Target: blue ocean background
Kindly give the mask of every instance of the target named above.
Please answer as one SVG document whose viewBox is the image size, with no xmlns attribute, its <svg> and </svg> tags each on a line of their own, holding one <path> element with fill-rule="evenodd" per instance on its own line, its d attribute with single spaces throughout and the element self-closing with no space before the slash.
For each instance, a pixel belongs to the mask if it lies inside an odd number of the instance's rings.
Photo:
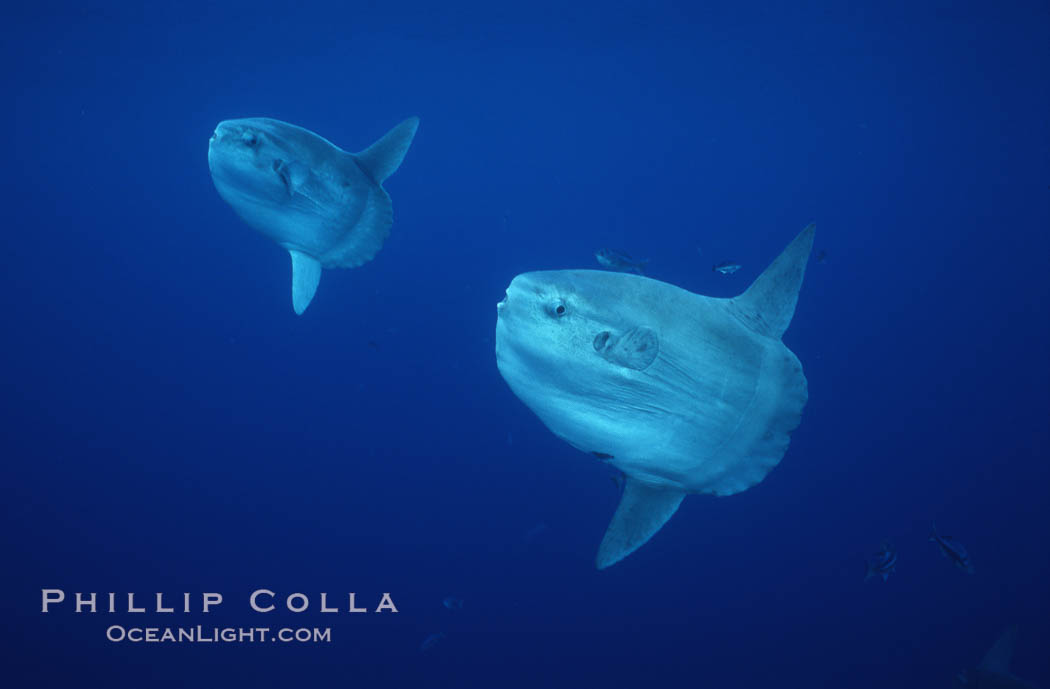
<svg viewBox="0 0 1050 689">
<path fill-rule="evenodd" d="M 4 687 L 395 687 L 949 687 L 1010 624 L 1019 626 L 1014 673 L 1050 687 L 1050 430 L 1050 10 L 1046 3 L 286 3 L 38 3 L 0 10 L 7 147 L 3 168 L 1 506 Z M 495 305 L 515 274 L 536 269 L 595 268 L 594 250 L 611 246 L 650 259 L 649 275 L 705 295 L 739 294 L 809 221 L 827 260 L 811 262 L 786 343 L 802 360 L 811 397 L 784 461 L 759 485 L 732 498 L 692 497 L 650 543 L 610 570 L 595 571 L 594 554 L 619 498 L 609 469 L 554 437 L 505 385 L 494 364 Z M 242 222 L 215 192 L 206 163 L 207 141 L 219 120 L 262 115 L 297 123 L 355 152 L 412 114 L 422 125 L 401 169 L 387 181 L 396 223 L 377 258 L 359 269 L 326 271 L 312 306 L 299 318 L 291 310 L 288 255 Z M 332 627 L 331 644 L 131 644 L 106 641 L 109 624 Z M 223 592 L 225 603 L 210 614 L 40 613 L 42 588 L 89 592 Z M 246 597 L 257 588 L 309 594 L 313 607 L 300 615 L 250 613 Z M 320 614 L 318 593 L 341 600 L 349 590 L 371 608 L 390 591 L 399 614 Z M 976 573 L 960 572 L 926 539 L 933 524 L 967 546 Z M 898 571 L 887 580 L 864 580 L 865 560 L 888 538 L 899 549 Z M 710 270 L 723 259 L 743 265 L 731 276 Z M 441 605 L 450 594 L 465 601 L 461 611 Z"/>
</svg>

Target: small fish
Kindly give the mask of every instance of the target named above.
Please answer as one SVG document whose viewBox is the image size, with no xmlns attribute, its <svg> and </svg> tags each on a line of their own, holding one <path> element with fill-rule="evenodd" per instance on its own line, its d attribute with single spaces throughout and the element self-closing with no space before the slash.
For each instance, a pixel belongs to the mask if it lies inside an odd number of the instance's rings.
<svg viewBox="0 0 1050 689">
<path fill-rule="evenodd" d="M 735 273 L 741 268 L 740 264 L 728 261 L 724 261 L 717 264 L 712 267 L 712 271 L 725 275 L 729 275 Z"/>
<path fill-rule="evenodd" d="M 436 644 L 437 644 L 447 636 L 443 631 L 438 633 L 432 634 L 425 638 L 420 647 L 420 652 L 426 653 L 432 650 Z"/>
<path fill-rule="evenodd" d="M 598 250 L 595 254 L 598 263 L 604 267 L 615 270 L 635 273 L 640 275 L 644 274 L 643 269 L 650 261 L 635 259 L 626 253 L 621 251 L 604 248 Z"/>
<path fill-rule="evenodd" d="M 894 573 L 898 558 L 897 552 L 890 543 L 887 541 L 882 544 L 880 551 L 873 556 L 867 563 L 867 573 L 864 580 L 866 580 L 874 576 L 880 576 L 885 582 L 891 573 Z"/>
<path fill-rule="evenodd" d="M 823 264 L 827 262 L 828 258 L 828 255 L 826 250 L 821 249 L 818 253 L 816 257 L 817 263 Z"/>
<path fill-rule="evenodd" d="M 929 540 L 937 544 L 943 555 L 949 559 L 959 568 L 969 574 L 974 574 L 974 569 L 972 563 L 966 550 L 962 545 L 950 537 L 940 536 L 937 532 L 935 525 L 931 531 Z"/>
<path fill-rule="evenodd" d="M 462 609 L 464 602 L 462 599 L 452 596 L 446 596 L 442 602 L 445 608 L 453 611 Z"/>
</svg>

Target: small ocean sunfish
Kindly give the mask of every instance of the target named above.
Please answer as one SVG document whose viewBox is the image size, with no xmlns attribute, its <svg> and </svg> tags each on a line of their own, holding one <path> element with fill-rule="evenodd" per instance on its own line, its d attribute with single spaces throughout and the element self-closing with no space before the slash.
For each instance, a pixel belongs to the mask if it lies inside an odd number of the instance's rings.
<svg viewBox="0 0 1050 689">
<path fill-rule="evenodd" d="M 953 562 L 956 566 L 969 574 L 974 574 L 974 569 L 971 560 L 965 548 L 960 543 L 949 537 L 940 536 L 934 526 L 931 532 L 929 540 L 937 544 L 943 555 Z"/>
<path fill-rule="evenodd" d="M 873 556 L 867 563 L 867 573 L 865 579 L 866 580 L 874 576 L 881 576 L 884 582 L 892 572 L 894 573 L 898 558 L 897 552 L 889 542 L 884 542 L 881 547 L 880 551 Z"/>
<path fill-rule="evenodd" d="M 292 303 L 295 314 L 302 314 L 313 298 L 323 269 L 354 268 L 371 261 L 383 246 L 393 222 L 392 201 L 381 184 L 399 168 L 420 123 L 414 116 L 402 122 L 368 148 L 355 154 L 342 150 L 315 133 L 288 123 L 268 118 L 245 118 L 220 121 L 209 141 L 208 164 L 217 192 L 249 226 L 273 240 L 290 254 Z"/>
<path fill-rule="evenodd" d="M 741 268 L 740 264 L 728 261 L 723 261 L 713 266 L 711 271 L 726 275 L 733 274 Z"/>
<path fill-rule="evenodd" d="M 453 611 L 462 609 L 464 602 L 462 599 L 452 596 L 448 596 L 443 599 L 442 603 L 445 608 Z"/>
<path fill-rule="evenodd" d="M 643 274 L 643 268 L 649 263 L 648 259 L 643 260 L 635 259 L 628 254 L 624 252 L 612 249 L 604 248 L 599 250 L 594 254 L 599 264 L 606 268 L 639 274 Z"/>
</svg>

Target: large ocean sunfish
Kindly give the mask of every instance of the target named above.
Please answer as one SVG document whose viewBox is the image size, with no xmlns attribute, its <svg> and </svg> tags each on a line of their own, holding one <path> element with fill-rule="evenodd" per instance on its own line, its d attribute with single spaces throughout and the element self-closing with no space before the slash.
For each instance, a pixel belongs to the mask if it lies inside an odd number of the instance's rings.
<svg viewBox="0 0 1050 689">
<path fill-rule="evenodd" d="M 617 467 L 626 477 L 622 499 L 598 550 L 597 563 L 599 570 L 618 562 L 649 540 L 673 515 L 686 493 L 729 495 L 757 485 L 782 458 L 807 400 L 807 382 L 798 358 L 780 341 L 793 316 L 814 236 L 814 226 L 808 226 L 743 294 L 731 299 L 709 298 L 640 275 L 588 270 L 569 270 L 525 273 L 514 278 L 497 308 L 496 353 L 498 369 L 513 391 L 560 439 Z"/>
<path fill-rule="evenodd" d="M 398 169 L 415 135 L 420 120 L 414 117 L 403 121 L 370 147 L 357 154 L 347 153 L 323 138 L 300 127 L 269 118 L 248 118 L 223 121 L 217 126 L 209 144 L 208 165 L 218 194 L 251 226 L 290 252 L 292 267 L 292 298 L 294 311 L 301 315 L 316 293 L 322 268 L 357 267 L 372 259 L 386 240 L 392 221 L 392 202 L 381 183 Z"/>
</svg>

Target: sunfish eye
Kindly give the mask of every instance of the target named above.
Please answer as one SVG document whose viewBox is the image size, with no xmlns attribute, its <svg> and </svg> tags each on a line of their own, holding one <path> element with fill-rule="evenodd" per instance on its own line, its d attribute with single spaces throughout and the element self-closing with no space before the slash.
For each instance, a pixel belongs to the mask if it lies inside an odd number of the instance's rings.
<svg viewBox="0 0 1050 689">
<path fill-rule="evenodd" d="M 548 307 L 549 313 L 554 317 L 559 318 L 564 316 L 567 312 L 566 304 L 562 301 L 558 300 L 551 303 Z"/>
<path fill-rule="evenodd" d="M 255 147 L 258 143 L 258 138 L 255 133 L 251 132 L 244 132 L 241 137 L 242 142 L 249 147 Z"/>
</svg>

